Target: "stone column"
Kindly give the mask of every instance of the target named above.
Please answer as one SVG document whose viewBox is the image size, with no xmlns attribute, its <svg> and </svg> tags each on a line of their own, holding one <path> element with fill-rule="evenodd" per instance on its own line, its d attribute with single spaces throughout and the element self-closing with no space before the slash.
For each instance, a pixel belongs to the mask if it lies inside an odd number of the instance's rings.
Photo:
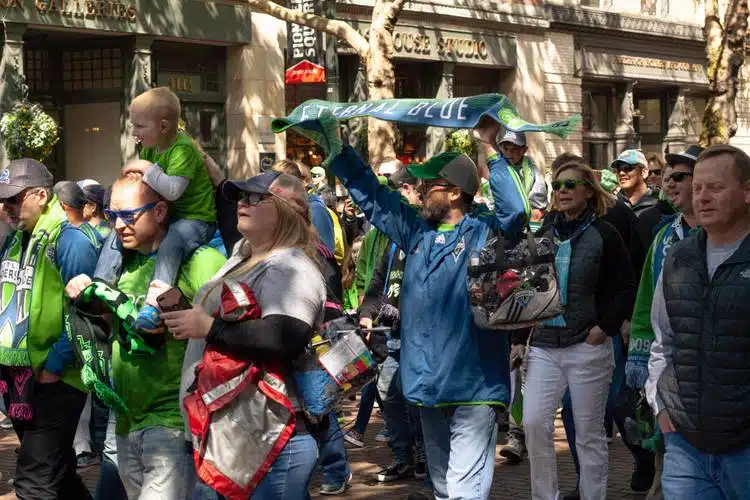
<svg viewBox="0 0 750 500">
<path fill-rule="evenodd" d="M 624 93 L 619 96 L 619 105 L 614 136 L 615 142 L 615 147 L 614 156 L 618 155 L 624 150 L 636 147 L 635 140 L 636 135 L 633 121 L 635 112 L 634 101 L 634 94 L 633 90 L 635 82 L 627 82 Z"/>
<path fill-rule="evenodd" d="M 136 144 L 130 129 L 129 118 L 129 109 L 133 99 L 150 88 L 153 80 L 152 71 L 151 47 L 153 40 L 152 36 L 135 35 L 133 39 L 133 49 L 130 59 L 126 65 L 126 84 L 123 101 L 124 107 L 121 120 L 121 147 L 123 164 L 136 155 Z"/>
<path fill-rule="evenodd" d="M 440 153 L 444 150 L 444 145 L 447 134 L 447 129 L 436 127 L 428 127 L 426 133 L 426 159 Z M 452 63 L 441 63 L 441 75 L 436 95 L 436 99 L 449 99 L 453 97 L 453 91 L 454 71 L 455 65 Z"/>
<path fill-rule="evenodd" d="M 682 152 L 686 147 L 687 134 L 686 125 L 687 119 L 686 96 L 687 91 L 683 88 L 679 88 L 676 101 L 669 118 L 668 123 L 669 128 L 665 137 L 663 146 L 668 152 L 675 153 Z"/>
<path fill-rule="evenodd" d="M 24 47 L 23 35 L 26 29 L 26 24 L 10 23 L 5 23 L 4 27 L 5 33 L 5 40 L 0 61 L 0 115 L 11 109 L 14 103 L 24 98 L 27 93 L 27 86 L 25 82 L 24 59 L 23 45 Z M 0 163 L 3 167 L 8 163 L 6 158 L 4 144 L 0 136 Z"/>
</svg>

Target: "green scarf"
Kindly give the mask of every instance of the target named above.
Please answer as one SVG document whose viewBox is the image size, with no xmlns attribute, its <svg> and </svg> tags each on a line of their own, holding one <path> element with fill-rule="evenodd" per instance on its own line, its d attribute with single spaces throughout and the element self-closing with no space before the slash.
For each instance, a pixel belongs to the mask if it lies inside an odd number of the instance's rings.
<svg viewBox="0 0 750 500">
<path fill-rule="evenodd" d="M 57 197 L 53 196 L 30 235 L 18 230 L 8 235 L 0 260 L 0 365 L 11 366 L 30 366 L 37 374 L 41 371 L 50 349 L 59 338 L 63 328 L 63 315 L 65 300 L 63 279 L 55 262 L 55 244 L 67 219 Z M 65 382 L 78 388 L 82 387 L 78 370 L 66 370 L 61 377 Z"/>
</svg>

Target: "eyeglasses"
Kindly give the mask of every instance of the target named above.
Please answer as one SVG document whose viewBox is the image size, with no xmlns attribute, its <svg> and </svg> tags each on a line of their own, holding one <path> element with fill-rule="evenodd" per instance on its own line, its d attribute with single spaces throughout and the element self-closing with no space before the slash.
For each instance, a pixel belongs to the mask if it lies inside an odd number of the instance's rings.
<svg viewBox="0 0 750 500">
<path fill-rule="evenodd" d="M 239 195 L 238 202 L 251 206 L 255 206 L 267 199 L 271 195 L 267 194 L 242 192 Z"/>
<path fill-rule="evenodd" d="M 620 162 L 614 166 L 615 171 L 619 173 L 620 172 L 630 173 L 631 172 L 636 169 L 637 166 L 622 162 Z"/>
<path fill-rule="evenodd" d="M 424 194 L 428 192 L 437 187 L 447 189 L 454 187 L 449 183 L 444 183 L 431 183 L 430 184 L 422 183 L 419 187 L 419 192 Z"/>
<path fill-rule="evenodd" d="M 154 208 L 159 202 L 153 202 L 134 209 L 116 211 L 107 209 L 103 211 L 108 220 L 113 224 L 117 221 L 118 218 L 122 220 L 126 225 L 133 225 L 141 215 L 143 213 Z"/>
<path fill-rule="evenodd" d="M 568 190 L 572 190 L 576 188 L 576 186 L 581 185 L 588 185 L 589 181 L 585 180 L 573 179 L 568 179 L 564 181 L 556 180 L 552 182 L 552 187 L 553 191 L 558 191 L 564 187 Z"/>
<path fill-rule="evenodd" d="M 673 172 L 673 173 L 665 179 L 668 183 L 670 179 L 676 183 L 678 183 L 685 181 L 684 180 L 693 176 L 694 175 L 690 172 Z"/>
<path fill-rule="evenodd" d="M 19 205 L 23 203 L 28 195 L 38 191 L 33 189 L 25 189 L 20 192 L 12 197 L 1 200 L 3 204 L 8 205 Z"/>
</svg>

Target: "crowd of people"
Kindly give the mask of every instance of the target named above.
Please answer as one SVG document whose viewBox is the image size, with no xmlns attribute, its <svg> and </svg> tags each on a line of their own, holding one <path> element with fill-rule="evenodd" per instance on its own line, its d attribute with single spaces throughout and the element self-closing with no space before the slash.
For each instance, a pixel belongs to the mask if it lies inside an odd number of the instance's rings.
<svg viewBox="0 0 750 500">
<path fill-rule="evenodd" d="M 530 460 L 530 495 L 535 500 L 607 498 L 609 444 L 618 432 L 634 459 L 631 488 L 653 500 L 750 498 L 750 316 L 743 311 L 750 278 L 750 158 L 734 146 L 690 147 L 662 158 L 629 148 L 608 165 L 587 165 L 583 158 L 565 152 L 552 163 L 549 181 L 531 159 L 524 134 L 484 119 L 472 133 L 481 150 L 476 159 L 459 152 L 443 152 L 420 164 L 402 165 L 396 158 L 370 166 L 348 145 L 324 169 L 285 159 L 251 179 L 225 180 L 222 168 L 179 128 L 180 101 L 168 88 L 152 88 L 134 100 L 128 114 L 141 152 L 108 188 L 91 179 L 57 182 L 43 163 L 30 159 L 13 160 L 0 174 L 3 243 L 0 252 L 0 390 L 6 416 L 0 427 L 14 430 L 20 442 L 13 482 L 18 499 L 307 499 L 316 466 L 322 471 L 321 495 L 344 495 L 352 478 L 346 446 L 365 447 L 364 437 L 376 401 L 386 424 L 375 440 L 387 442 L 394 458 L 374 474 L 380 483 L 418 478 L 436 499 L 482 499 L 490 497 L 498 432 L 508 432 L 499 454 L 511 465 Z M 530 231 L 553 243 L 563 314 L 505 332 L 477 325 L 467 287 L 467 265 L 490 231 L 516 243 Z M 339 319 L 353 318 L 364 341 L 375 345 L 371 332 L 385 330 L 385 347 L 375 378 L 362 385 L 356 419 L 347 423 L 335 405 L 317 413 L 309 411 L 327 395 L 310 391 L 299 376 L 324 353 L 319 331 Z M 560 409 L 578 480 L 574 492 L 559 492 L 553 424 Z M 101 463 L 100 476 L 92 496 L 76 470 Z M 108 310 L 88 310 L 94 289 Z"/>
</svg>

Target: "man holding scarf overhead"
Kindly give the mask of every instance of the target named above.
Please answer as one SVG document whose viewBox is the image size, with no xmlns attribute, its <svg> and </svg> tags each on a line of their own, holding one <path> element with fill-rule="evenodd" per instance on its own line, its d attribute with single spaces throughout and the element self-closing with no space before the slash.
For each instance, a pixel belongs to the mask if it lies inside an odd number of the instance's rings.
<svg viewBox="0 0 750 500">
<path fill-rule="evenodd" d="M 488 498 L 493 477 L 496 440 L 496 410 L 507 404 L 509 399 L 508 339 L 504 333 L 480 330 L 474 322 L 466 286 L 468 257 L 479 244 L 480 234 L 488 226 L 512 236 L 520 233 L 528 219 L 528 200 L 518 188 L 516 174 L 492 147 L 498 128 L 497 122 L 488 121 L 476 130 L 488 153 L 491 188 L 496 201 L 494 213 L 485 212 L 475 217 L 470 212 L 474 196 L 480 185 L 477 167 L 467 156 L 457 153 L 443 153 L 420 165 L 409 165 L 409 172 L 422 180 L 423 207 L 420 212 L 400 201 L 400 194 L 380 185 L 371 169 L 364 164 L 353 148 L 347 146 L 332 161 L 332 170 L 343 182 L 352 197 L 373 224 L 408 254 L 401 298 L 402 322 L 401 379 L 406 400 L 420 407 L 428 464 L 436 498 Z"/>
<path fill-rule="evenodd" d="M 91 497 L 76 471 L 76 458 L 73 447 L 73 440 L 79 416 L 86 400 L 78 369 L 74 365 L 74 350 L 63 327 L 64 287 L 68 280 L 79 274 L 93 272 L 97 257 L 97 251 L 82 232 L 67 223 L 65 211 L 52 192 L 53 177 L 46 167 L 37 161 L 25 158 L 11 162 L 8 167 L 0 172 L 0 200 L 14 230 L 6 239 L 0 255 L 0 281 L 2 285 L 2 302 L 0 308 L 0 389 L 4 396 L 14 428 L 21 444 L 14 484 L 16 496 L 22 500 L 86 499 Z"/>
</svg>

